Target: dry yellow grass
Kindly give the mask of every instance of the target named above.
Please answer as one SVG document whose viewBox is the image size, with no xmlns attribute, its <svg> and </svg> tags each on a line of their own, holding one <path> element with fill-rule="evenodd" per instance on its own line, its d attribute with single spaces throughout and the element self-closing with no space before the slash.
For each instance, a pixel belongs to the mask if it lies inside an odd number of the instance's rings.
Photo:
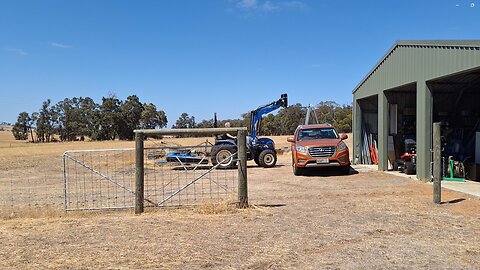
<svg viewBox="0 0 480 270">
<path fill-rule="evenodd" d="M 0 130 L 0 149 L 7 148 L 16 148 L 24 146 L 28 146 L 28 145 L 27 141 L 17 141 L 15 140 L 11 131 L 12 128 L 9 126 L 0 126 L 2 130 Z"/>
<path fill-rule="evenodd" d="M 444 190 L 442 196 L 445 204 L 435 206 L 432 202 L 431 185 L 379 172 L 360 173 L 344 176 L 332 170 L 313 171 L 300 178 L 292 175 L 289 153 L 279 157 L 278 166 L 270 169 L 261 168 L 249 163 L 249 202 L 257 207 L 241 210 L 233 209 L 231 205 L 206 203 L 200 207 L 186 208 L 147 208 L 147 213 L 136 216 L 131 210 L 63 213 L 51 209 L 61 209 L 62 203 L 37 214 L 31 212 L 34 208 L 25 208 L 25 212 L 0 220 L 0 269 L 211 269 L 380 269 L 477 269 L 480 258 L 480 201 L 459 193 Z M 133 147 L 133 142 L 84 142 L 33 144 L 19 142 L 17 147 L 5 147 L 0 149 L 0 180 L 23 179 L 22 187 L 35 184 L 39 181 L 61 183 L 60 157 L 64 150 L 75 149 Z M 278 147 L 288 146 L 285 135 L 275 139 Z M 171 141 L 180 144 L 194 144 L 197 139 L 178 139 Z M 62 188 L 46 190 L 48 196 L 61 194 Z M 44 176 L 41 180 L 27 177 L 36 174 Z"/>
</svg>

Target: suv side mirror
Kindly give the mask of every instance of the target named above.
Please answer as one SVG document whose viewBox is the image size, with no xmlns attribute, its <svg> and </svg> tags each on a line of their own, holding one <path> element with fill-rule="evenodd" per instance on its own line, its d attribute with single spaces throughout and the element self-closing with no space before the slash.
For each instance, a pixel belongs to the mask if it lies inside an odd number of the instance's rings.
<svg viewBox="0 0 480 270">
<path fill-rule="evenodd" d="M 340 137 L 341 141 L 342 140 L 348 139 L 348 135 L 344 134 L 341 134 Z"/>
<path fill-rule="evenodd" d="M 294 143 L 295 141 L 293 137 L 288 137 L 287 140 L 287 142 Z"/>
</svg>

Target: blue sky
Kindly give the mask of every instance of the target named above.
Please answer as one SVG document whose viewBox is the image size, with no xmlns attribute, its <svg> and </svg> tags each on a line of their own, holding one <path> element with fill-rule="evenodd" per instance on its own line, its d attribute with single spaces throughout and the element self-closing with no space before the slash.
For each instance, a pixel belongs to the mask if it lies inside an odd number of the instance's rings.
<svg viewBox="0 0 480 270">
<path fill-rule="evenodd" d="M 315 104 L 321 101 L 332 100 L 341 104 L 350 103 L 352 90 L 389 48 L 399 39 L 479 39 L 480 27 L 480 0 L 395 1 L 247 0 L 239 1 L 235 0 L 91 1 L 0 1 L 0 121 L 15 122 L 18 112 L 36 112 L 43 101 L 49 98 L 55 103 L 66 97 L 90 96 L 100 103 L 101 97 L 113 93 L 122 100 L 135 93 L 142 102 L 152 102 L 167 113 L 169 125 L 173 124 L 182 112 L 195 116 L 198 121 L 211 118 L 216 111 L 219 119 L 238 118 L 242 114 L 263 104 L 278 99 L 283 92 L 288 93 L 290 103 Z"/>
</svg>

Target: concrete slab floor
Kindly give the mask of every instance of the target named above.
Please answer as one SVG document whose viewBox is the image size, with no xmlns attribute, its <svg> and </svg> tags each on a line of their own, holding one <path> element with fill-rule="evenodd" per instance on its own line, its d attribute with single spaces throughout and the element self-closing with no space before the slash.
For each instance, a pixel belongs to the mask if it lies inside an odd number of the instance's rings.
<svg viewBox="0 0 480 270">
<path fill-rule="evenodd" d="M 460 192 L 471 195 L 479 199 L 480 199 L 480 182 L 478 182 L 466 180 L 465 182 L 458 182 L 442 181 L 441 185 L 443 189 L 444 188 L 455 191 Z"/>
<path fill-rule="evenodd" d="M 466 180 L 465 182 L 442 181 L 441 186 L 446 189 L 455 191 L 467 194 L 480 199 L 480 182 Z M 359 172 L 374 171 L 378 170 L 376 165 L 362 165 L 352 165 L 352 167 Z M 403 173 L 396 171 L 386 171 L 385 173 L 401 177 L 409 178 L 413 180 L 417 180 L 416 175 L 407 175 Z M 433 183 L 428 183 L 431 184 Z"/>
</svg>

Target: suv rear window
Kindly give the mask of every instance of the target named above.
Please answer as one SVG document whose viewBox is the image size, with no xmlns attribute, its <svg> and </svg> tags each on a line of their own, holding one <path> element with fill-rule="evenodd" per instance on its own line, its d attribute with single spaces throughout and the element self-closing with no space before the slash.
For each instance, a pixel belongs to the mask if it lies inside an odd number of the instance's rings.
<svg viewBox="0 0 480 270">
<path fill-rule="evenodd" d="M 337 139 L 339 138 L 337 133 L 334 128 L 312 128 L 310 129 L 303 129 L 299 130 L 298 137 L 298 141 L 314 140 L 319 139 Z"/>
</svg>

